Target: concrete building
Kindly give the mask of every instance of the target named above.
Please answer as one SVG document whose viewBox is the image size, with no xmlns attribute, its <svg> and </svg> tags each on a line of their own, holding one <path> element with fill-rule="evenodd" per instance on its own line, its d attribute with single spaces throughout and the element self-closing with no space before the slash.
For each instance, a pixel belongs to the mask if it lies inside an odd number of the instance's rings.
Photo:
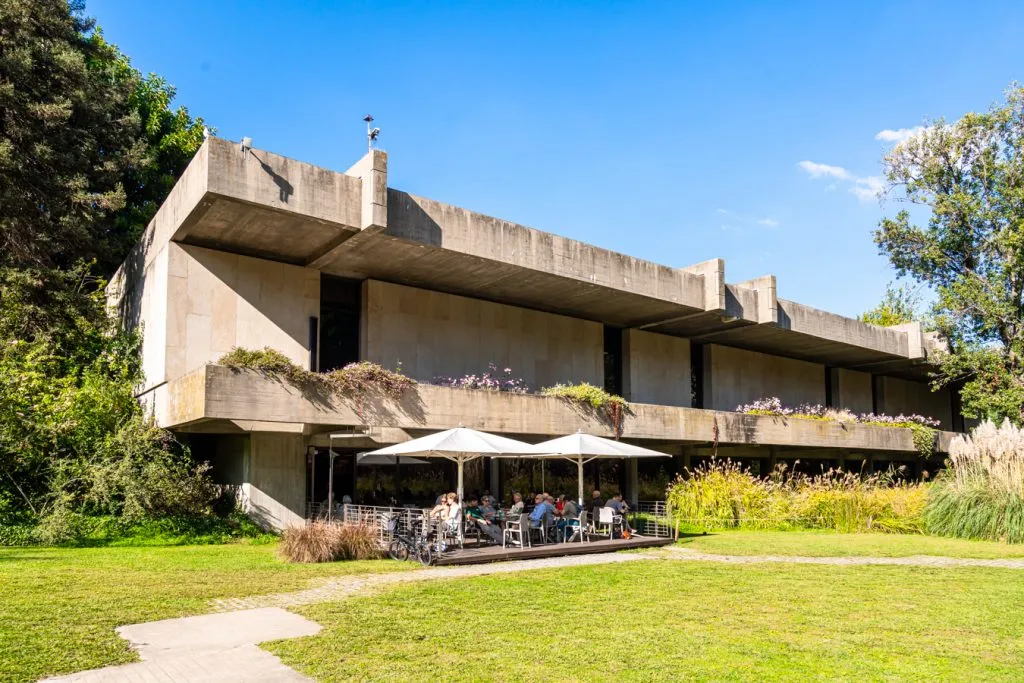
<svg viewBox="0 0 1024 683">
<path fill-rule="evenodd" d="M 146 382 L 140 395 L 158 423 L 187 439 L 197 456 L 213 462 L 215 477 L 239 487 L 251 512 L 269 526 L 280 527 L 302 520 L 309 504 L 324 499 L 326 458 L 320 458 L 330 433 L 346 432 L 336 467 L 339 493 L 355 494 L 354 452 L 459 424 L 537 441 L 581 429 L 612 436 L 617 428 L 605 417 L 548 397 L 445 388 L 428 384 L 437 376 L 479 373 L 492 362 L 539 388 L 562 382 L 589 382 L 624 396 L 631 403 L 619 426 L 621 437 L 675 454 L 668 476 L 713 452 L 743 459 L 764 470 L 780 460 L 861 468 L 879 462 L 906 461 L 915 473 L 920 467 L 909 430 L 737 414 L 736 405 L 773 395 L 790 404 L 811 401 L 858 412 L 921 413 L 941 420 L 940 451 L 962 424 L 955 394 L 928 390 L 928 358 L 939 343 L 914 324 L 890 328 L 873 326 L 777 297 L 774 275 L 729 284 L 722 259 L 681 267 L 660 265 L 389 188 L 386 153 L 375 150 L 341 173 L 211 138 L 203 145 L 110 285 L 109 297 L 129 325 L 143 327 Z M 232 371 L 215 363 L 235 346 L 277 349 L 303 368 L 325 371 L 362 359 L 401 370 L 422 384 L 399 400 L 314 396 L 251 371 Z M 615 483 L 636 499 L 642 473 L 623 465 Z M 479 473 L 481 489 L 502 487 L 502 468 L 491 462 Z"/>
</svg>

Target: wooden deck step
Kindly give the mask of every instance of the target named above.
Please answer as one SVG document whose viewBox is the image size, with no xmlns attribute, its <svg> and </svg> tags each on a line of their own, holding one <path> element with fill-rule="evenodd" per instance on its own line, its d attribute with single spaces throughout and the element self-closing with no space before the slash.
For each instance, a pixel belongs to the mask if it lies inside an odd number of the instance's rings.
<svg viewBox="0 0 1024 683">
<path fill-rule="evenodd" d="M 625 540 L 601 540 L 583 543 L 563 543 L 543 545 L 536 545 L 527 548 L 492 546 L 474 547 L 470 545 L 464 549 L 447 552 L 437 559 L 436 565 L 443 566 L 469 565 L 503 561 L 520 560 L 612 552 L 631 549 L 662 547 L 673 543 L 671 538 L 638 537 Z"/>
</svg>

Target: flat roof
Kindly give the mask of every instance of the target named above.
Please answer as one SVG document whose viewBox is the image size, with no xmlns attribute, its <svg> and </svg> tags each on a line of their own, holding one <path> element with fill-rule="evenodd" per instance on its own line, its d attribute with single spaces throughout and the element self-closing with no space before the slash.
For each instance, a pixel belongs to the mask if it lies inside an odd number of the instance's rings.
<svg viewBox="0 0 1024 683">
<path fill-rule="evenodd" d="M 375 150 L 343 174 L 256 149 L 244 154 L 235 143 L 212 137 L 205 142 L 147 230 L 143 244 L 169 240 L 310 267 L 335 276 L 375 279 L 532 308 L 629 328 L 635 328 L 844 367 L 920 379 L 926 375 L 928 348 L 936 344 L 917 327 L 882 328 L 778 298 L 773 275 L 742 283 L 725 283 L 725 263 L 720 259 L 685 267 L 673 267 L 651 262 L 387 187 L 387 155 Z"/>
</svg>

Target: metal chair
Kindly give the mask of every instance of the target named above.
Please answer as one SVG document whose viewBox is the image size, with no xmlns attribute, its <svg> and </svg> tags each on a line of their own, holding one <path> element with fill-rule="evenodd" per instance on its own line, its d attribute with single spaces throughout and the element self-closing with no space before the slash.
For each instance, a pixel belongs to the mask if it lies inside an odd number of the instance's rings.
<svg viewBox="0 0 1024 683">
<path fill-rule="evenodd" d="M 533 533 L 537 533 L 541 544 L 546 544 L 551 543 L 557 540 L 555 536 L 556 528 L 552 512 L 545 512 L 544 516 L 542 517 L 538 526 L 529 525 L 529 534 L 532 540 Z"/>
<path fill-rule="evenodd" d="M 610 539 L 614 538 L 614 530 L 617 523 L 621 529 L 621 517 L 616 521 L 616 514 L 612 508 L 604 507 L 598 510 L 598 516 L 594 521 L 595 529 L 595 533 L 604 534 L 605 528 Z"/>
<path fill-rule="evenodd" d="M 507 542 L 515 538 L 519 547 L 531 547 L 529 528 L 530 524 L 529 516 L 524 513 L 515 518 L 509 518 L 506 522 L 503 532 L 502 546 L 507 548 Z"/>
<path fill-rule="evenodd" d="M 587 540 L 587 534 L 589 521 L 587 510 L 580 512 L 578 518 L 566 520 L 566 524 L 563 530 L 563 538 L 564 542 L 572 542 L 578 539 L 581 543 Z"/>
</svg>

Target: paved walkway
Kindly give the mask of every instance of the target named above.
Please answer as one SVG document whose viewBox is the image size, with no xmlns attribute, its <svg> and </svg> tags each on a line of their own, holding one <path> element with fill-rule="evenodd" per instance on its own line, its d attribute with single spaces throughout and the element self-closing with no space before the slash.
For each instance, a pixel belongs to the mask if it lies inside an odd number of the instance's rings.
<svg viewBox="0 0 1024 683">
<path fill-rule="evenodd" d="M 292 682 L 309 680 L 283 664 L 277 657 L 259 648 L 257 643 L 316 634 L 321 630 L 321 625 L 280 608 L 263 608 L 235 612 L 165 620 L 121 627 L 116 630 L 139 654 L 142 662 L 108 667 L 48 680 L 81 683 L 97 683 L 101 682 L 150 683 L 244 681 Z"/>
<path fill-rule="evenodd" d="M 468 566 L 431 568 L 423 570 L 336 578 L 309 589 L 294 592 L 212 601 L 213 614 L 120 627 L 116 630 L 138 651 L 142 662 L 88 671 L 50 680 L 83 683 L 136 683 L 248 681 L 290 682 L 310 680 L 286 666 L 276 657 L 258 647 L 260 642 L 312 635 L 320 631 L 320 625 L 283 609 L 364 594 L 386 586 L 441 579 L 452 579 L 541 569 L 596 565 L 662 559 L 740 564 L 781 563 L 849 566 L 886 565 L 941 567 L 985 567 L 1024 569 L 1024 559 L 973 559 L 930 556 L 889 557 L 817 557 L 768 555 L 738 556 L 707 553 L 680 547 L 669 547 L 654 552 L 572 556 Z"/>
<path fill-rule="evenodd" d="M 643 553 L 582 555 L 453 567 L 439 567 L 414 571 L 347 577 L 330 580 L 319 586 L 302 591 L 220 600 L 214 600 L 212 604 L 215 611 L 227 611 L 260 607 L 293 607 L 334 600 L 356 594 L 365 593 L 379 587 L 438 579 L 450 579 L 543 569 L 607 564 L 656 559 L 661 559 L 661 554 Z"/>
<path fill-rule="evenodd" d="M 747 556 L 712 554 L 680 547 L 669 547 L 665 548 L 670 558 L 678 560 L 720 562 L 733 564 L 778 563 L 828 565 L 845 566 L 888 565 L 955 568 L 956 567 L 976 567 L 1024 569 L 1024 559 L 983 559 L 920 555 L 900 557 L 849 556 L 835 557 L 788 556 L 770 555 L 755 555 Z"/>
</svg>

